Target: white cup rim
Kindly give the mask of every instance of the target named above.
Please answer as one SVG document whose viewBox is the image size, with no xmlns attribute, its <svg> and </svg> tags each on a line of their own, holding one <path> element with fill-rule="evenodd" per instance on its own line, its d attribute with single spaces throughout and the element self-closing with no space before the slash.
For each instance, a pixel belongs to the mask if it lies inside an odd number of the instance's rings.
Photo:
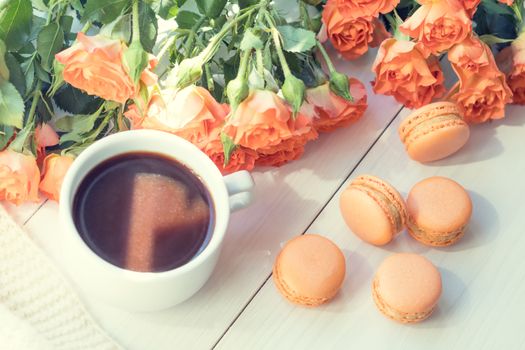
<svg viewBox="0 0 525 350">
<path fill-rule="evenodd" d="M 187 273 L 207 261 L 214 252 L 221 247 L 227 227 L 230 215 L 228 193 L 222 174 L 211 160 L 197 147 L 190 142 L 178 136 L 163 131 L 142 129 L 120 132 L 103 138 L 87 148 L 77 157 L 69 169 L 63 181 L 59 206 L 59 212 L 62 229 L 76 247 L 86 252 L 91 264 L 110 273 L 117 273 L 135 281 L 146 281 L 170 278 Z M 154 152 L 170 157 L 187 166 L 197 174 L 206 187 L 212 199 L 214 214 L 214 227 L 207 245 L 195 256 L 189 261 L 183 265 L 170 270 L 157 272 L 144 272 L 129 270 L 115 265 L 107 261 L 95 253 L 82 238 L 76 227 L 73 217 L 73 202 L 79 185 L 85 177 L 95 166 L 112 157 L 131 152 Z M 83 171 L 83 166 L 85 162 L 94 158 L 103 151 L 122 142 L 132 143 L 139 139 L 151 142 L 162 142 L 170 149 L 160 152 L 143 147 L 137 147 L 125 152 L 118 152 L 108 156 L 103 156 L 92 166 Z M 187 152 L 202 165 L 201 171 L 190 166 L 182 159 L 178 157 L 183 152 Z M 203 168 L 206 172 L 206 177 L 202 175 Z M 214 186 L 210 189 L 210 181 Z"/>
</svg>

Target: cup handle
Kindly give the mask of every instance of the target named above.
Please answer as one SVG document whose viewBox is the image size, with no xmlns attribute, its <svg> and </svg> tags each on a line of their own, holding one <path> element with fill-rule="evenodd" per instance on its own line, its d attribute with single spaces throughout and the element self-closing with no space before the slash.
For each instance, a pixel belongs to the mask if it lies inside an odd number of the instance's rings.
<svg viewBox="0 0 525 350">
<path fill-rule="evenodd" d="M 234 212 L 243 208 L 247 207 L 251 202 L 253 197 L 252 190 L 254 186 L 254 181 L 252 177 L 248 171 L 239 171 L 223 177 L 226 185 L 227 190 L 230 197 L 230 211 Z"/>
</svg>

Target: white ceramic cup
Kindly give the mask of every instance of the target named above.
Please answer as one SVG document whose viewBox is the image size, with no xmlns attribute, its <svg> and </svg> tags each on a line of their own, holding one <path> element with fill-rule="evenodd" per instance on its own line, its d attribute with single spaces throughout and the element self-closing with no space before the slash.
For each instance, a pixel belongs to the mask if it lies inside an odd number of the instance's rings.
<svg viewBox="0 0 525 350">
<path fill-rule="evenodd" d="M 143 130 L 136 130 L 118 133 L 101 139 L 88 148 L 74 161 L 65 178 L 61 189 L 60 214 L 62 229 L 61 241 L 63 254 L 62 261 L 65 269 L 84 294 L 96 296 L 115 306 L 134 311 L 154 311 L 171 307 L 187 299 L 197 292 L 209 278 L 216 264 L 228 224 L 230 212 L 247 206 L 251 200 L 251 190 L 254 185 L 253 180 L 248 172 L 242 171 L 223 177 L 212 161 L 194 145 L 179 137 L 161 131 Z M 95 167 L 102 162 L 115 156 L 130 152 L 150 152 L 157 153 L 173 158 L 193 171 L 204 184 L 210 193 L 215 211 L 215 220 L 213 233 L 206 247 L 197 255 L 183 266 L 164 272 L 137 272 L 120 268 L 104 260 L 91 250 L 78 233 L 73 218 L 73 203 L 76 192 L 84 177 Z"/>
</svg>

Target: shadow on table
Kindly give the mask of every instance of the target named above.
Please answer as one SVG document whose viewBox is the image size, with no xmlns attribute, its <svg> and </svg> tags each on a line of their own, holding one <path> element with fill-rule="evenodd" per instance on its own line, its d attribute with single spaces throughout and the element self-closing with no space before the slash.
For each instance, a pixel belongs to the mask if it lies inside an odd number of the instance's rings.
<svg viewBox="0 0 525 350">
<path fill-rule="evenodd" d="M 469 298 L 469 292 L 465 284 L 458 275 L 448 269 L 440 268 L 443 288 L 441 297 L 436 308 L 431 316 L 426 320 L 420 323 L 412 325 L 413 327 L 423 329 L 450 328 L 456 328 L 458 325 L 451 321 L 456 313 L 460 312 L 460 308 L 457 307 L 458 303 L 465 304 L 465 300 Z"/>
<path fill-rule="evenodd" d="M 471 127 L 470 139 L 464 147 L 456 153 L 445 159 L 425 164 L 432 167 L 458 166 L 458 165 L 475 163 L 485 161 L 496 157 L 500 155 L 505 151 L 500 141 L 496 137 L 496 123 L 488 123 L 481 125 L 475 125 Z"/>
<path fill-rule="evenodd" d="M 490 201 L 479 194 L 470 190 L 469 193 L 473 203 L 473 214 L 464 236 L 458 243 L 444 249 L 451 251 L 463 251 L 479 247 L 485 245 L 494 240 L 500 232 L 500 223 L 497 211 Z"/>
</svg>

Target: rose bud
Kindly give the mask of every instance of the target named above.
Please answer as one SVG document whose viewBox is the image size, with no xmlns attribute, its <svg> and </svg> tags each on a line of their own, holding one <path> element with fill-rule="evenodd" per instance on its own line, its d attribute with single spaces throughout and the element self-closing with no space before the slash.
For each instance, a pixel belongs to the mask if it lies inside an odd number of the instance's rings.
<svg viewBox="0 0 525 350">
<path fill-rule="evenodd" d="M 294 117 L 298 111 L 303 103 L 306 91 L 306 87 L 303 81 L 290 74 L 285 79 L 282 89 L 283 95 L 286 101 L 292 106 L 293 113 Z"/>
<path fill-rule="evenodd" d="M 233 112 L 241 102 L 248 96 L 249 92 L 249 88 L 248 84 L 246 80 L 241 78 L 242 77 L 237 77 L 229 82 L 226 89 L 226 93 L 232 110 Z"/>
<path fill-rule="evenodd" d="M 336 71 L 330 72 L 330 82 L 329 84 L 332 91 L 337 95 L 349 101 L 354 101 L 350 93 L 350 89 L 348 79 L 349 78 L 345 75 Z"/>
</svg>

